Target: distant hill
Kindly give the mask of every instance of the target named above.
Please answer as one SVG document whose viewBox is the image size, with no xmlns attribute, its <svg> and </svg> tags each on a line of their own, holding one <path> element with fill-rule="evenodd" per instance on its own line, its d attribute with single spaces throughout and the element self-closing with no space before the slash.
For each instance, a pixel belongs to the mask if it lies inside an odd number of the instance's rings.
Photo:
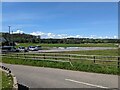
<svg viewBox="0 0 120 90">
<path fill-rule="evenodd" d="M 23 33 L 23 34 L 18 33 L 14 34 L 10 34 L 9 36 L 9 33 L 0 33 L 2 34 L 2 38 L 3 37 L 8 41 L 12 41 L 21 43 L 28 42 L 35 42 L 35 40 L 39 37 L 31 35 Z"/>
</svg>

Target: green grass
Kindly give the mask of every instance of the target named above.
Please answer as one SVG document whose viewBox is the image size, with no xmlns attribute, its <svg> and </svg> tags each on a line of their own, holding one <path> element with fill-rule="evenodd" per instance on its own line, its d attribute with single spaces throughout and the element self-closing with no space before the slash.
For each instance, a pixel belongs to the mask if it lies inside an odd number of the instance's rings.
<svg viewBox="0 0 120 90">
<path fill-rule="evenodd" d="M 89 55 L 97 55 L 110 56 L 120 56 L 118 55 L 119 51 L 118 49 L 110 49 L 108 50 L 93 50 L 79 51 L 70 51 L 58 52 L 60 53 L 64 54 L 62 53 L 67 54 L 76 54 Z M 56 53 L 57 53 L 57 52 L 56 51 Z"/>
<path fill-rule="evenodd" d="M 68 63 L 56 62 L 44 61 L 40 61 L 30 60 L 16 59 L 4 58 L 1 60 L 5 63 L 17 64 L 34 66 L 45 67 L 58 68 L 65 69 L 74 70 L 81 71 L 94 72 L 98 73 L 113 74 L 118 74 L 118 70 L 117 66 L 107 66 L 109 65 L 113 65 L 113 64 L 117 65 L 117 62 L 102 62 L 96 61 L 96 63 L 104 64 L 102 65 L 97 65 L 92 62 L 94 61 L 82 60 L 72 60 L 73 67 Z M 95 55 L 110 56 L 118 56 L 118 49 L 112 49 L 110 50 L 97 50 L 81 51 L 73 51 L 65 52 L 61 52 L 61 54 L 76 54 L 91 55 Z M 33 54 L 36 56 L 40 56 L 42 54 L 35 54 L 37 55 Z M 108 58 L 104 59 L 106 58 L 101 58 L 101 60 L 105 60 Z M 110 61 L 112 59 L 111 57 Z M 22 57 L 24 56 L 19 56 Z M 54 56 L 53 57 L 54 59 Z"/>
<path fill-rule="evenodd" d="M 6 74 L 8 73 L 2 72 L 2 90 L 12 90 L 13 86 L 13 79 L 11 75 L 9 76 Z"/>
<path fill-rule="evenodd" d="M 42 44 L 36 43 L 38 44 L 34 43 L 19 43 L 19 45 L 17 45 L 17 47 L 22 46 L 29 47 L 27 46 L 32 46 L 39 45 L 43 47 L 118 47 L 113 43 L 96 43 L 82 44 Z"/>
<path fill-rule="evenodd" d="M 83 60 L 72 60 L 73 67 L 68 63 L 59 62 L 43 61 L 28 60 L 30 59 L 27 60 L 19 59 L 5 58 L 6 57 L 2 58 L 2 62 L 7 63 L 13 64 L 28 65 L 32 66 L 45 67 L 57 68 L 64 69 L 79 71 L 93 72 L 97 73 L 112 74 L 119 74 L 120 69 L 117 68 L 117 66 L 108 66 L 108 64 L 111 65 L 111 64 L 115 64 L 116 63 L 108 62 L 110 63 L 106 62 L 102 64 L 105 64 L 103 65 L 94 64 L 93 61 Z M 91 55 L 95 55 L 110 56 L 119 56 L 118 53 L 119 53 L 118 49 L 112 49 L 110 50 L 95 50 L 79 51 L 74 51 L 60 52 L 58 53 L 67 54 L 76 54 Z M 97 63 L 99 63 L 98 61 Z"/>
<path fill-rule="evenodd" d="M 2 89 L 2 71 L 0 69 L 0 90 Z"/>
<path fill-rule="evenodd" d="M 93 72 L 97 73 L 112 74 L 118 74 L 118 70 L 117 67 L 113 66 L 110 66 L 110 67 L 106 65 L 103 66 L 101 65 L 94 64 L 93 62 L 84 60 L 76 61 L 72 61 L 73 67 L 68 63 L 58 62 L 43 61 L 28 60 L 19 59 L 5 58 L 5 56 L 2 60 L 3 63 L 17 64 L 24 65 L 36 66 L 41 67 L 46 67 L 57 68 L 71 70 L 80 71 Z"/>
</svg>

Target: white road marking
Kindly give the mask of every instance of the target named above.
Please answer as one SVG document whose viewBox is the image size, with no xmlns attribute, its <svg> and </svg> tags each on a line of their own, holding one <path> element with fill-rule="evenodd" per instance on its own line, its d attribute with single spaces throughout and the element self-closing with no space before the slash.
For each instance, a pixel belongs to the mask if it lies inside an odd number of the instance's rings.
<svg viewBox="0 0 120 90">
<path fill-rule="evenodd" d="M 77 83 L 86 85 L 95 87 L 102 88 L 107 88 L 109 87 L 99 86 L 101 85 L 96 85 L 88 83 L 78 81 L 70 79 L 65 79 L 65 80 Z"/>
</svg>

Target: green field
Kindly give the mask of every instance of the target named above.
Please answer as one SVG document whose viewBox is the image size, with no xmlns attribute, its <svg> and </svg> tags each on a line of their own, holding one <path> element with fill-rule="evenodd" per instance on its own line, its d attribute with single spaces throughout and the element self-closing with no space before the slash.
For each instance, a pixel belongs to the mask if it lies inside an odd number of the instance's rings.
<svg viewBox="0 0 120 90">
<path fill-rule="evenodd" d="M 117 49 L 111 49 L 107 50 L 88 50 L 84 51 L 86 50 L 82 51 L 71 51 L 59 52 L 60 53 L 71 54 L 75 54 L 88 55 L 97 55 L 110 56 L 119 56 L 119 50 Z M 56 51 L 56 53 L 57 53 L 57 52 Z"/>
<path fill-rule="evenodd" d="M 43 47 L 117 47 L 115 44 L 111 43 L 95 43 L 81 44 L 45 44 L 31 43 L 18 43 L 17 47 L 22 46 L 28 47 L 29 46 L 34 46 L 39 45 Z"/>
<path fill-rule="evenodd" d="M 12 90 L 13 84 L 13 79 L 11 75 L 9 76 L 6 74 L 8 73 L 2 72 L 2 90 Z"/>
</svg>

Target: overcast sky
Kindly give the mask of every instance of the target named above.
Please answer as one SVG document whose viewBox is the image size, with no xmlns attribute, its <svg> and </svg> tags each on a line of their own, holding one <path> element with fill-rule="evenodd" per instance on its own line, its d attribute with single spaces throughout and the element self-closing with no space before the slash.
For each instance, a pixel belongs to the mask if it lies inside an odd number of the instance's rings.
<svg viewBox="0 0 120 90">
<path fill-rule="evenodd" d="M 11 31 L 12 29 L 14 33 L 22 32 L 20 33 L 28 33 L 34 35 L 41 35 L 42 38 L 56 38 L 75 37 L 80 37 L 107 38 L 116 38 L 118 35 L 118 3 L 116 2 L 91 2 L 84 2 L 86 3 L 81 2 L 77 3 L 67 2 L 42 2 L 15 2 L 4 2 L 2 5 L 2 24 L 3 28 L 2 31 L 7 32 L 8 32 L 8 28 L 9 24 L 11 27 Z"/>
</svg>

